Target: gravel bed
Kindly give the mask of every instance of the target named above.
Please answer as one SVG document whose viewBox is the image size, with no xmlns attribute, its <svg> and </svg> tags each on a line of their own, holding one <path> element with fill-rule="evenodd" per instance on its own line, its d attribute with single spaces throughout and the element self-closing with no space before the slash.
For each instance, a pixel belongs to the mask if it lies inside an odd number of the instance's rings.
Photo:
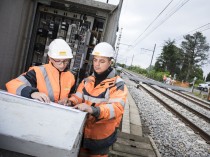
<svg viewBox="0 0 210 157">
<path fill-rule="evenodd" d="M 210 157 L 210 145 L 205 142 L 202 138 L 194 133 L 190 128 L 186 126 L 178 119 L 147 93 L 140 89 L 136 89 L 134 84 L 130 83 L 133 82 L 124 78 L 128 87 L 129 91 L 134 99 L 139 109 L 141 120 L 150 130 L 151 135 L 154 140 L 160 152 L 163 157 L 170 157 L 172 156 L 181 157 L 185 156 L 190 157 Z"/>
</svg>

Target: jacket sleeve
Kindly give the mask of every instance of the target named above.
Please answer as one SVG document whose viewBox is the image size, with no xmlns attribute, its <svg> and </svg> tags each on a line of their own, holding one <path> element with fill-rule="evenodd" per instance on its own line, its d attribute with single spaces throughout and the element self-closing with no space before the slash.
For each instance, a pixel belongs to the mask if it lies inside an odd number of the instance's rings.
<svg viewBox="0 0 210 157">
<path fill-rule="evenodd" d="M 84 83 L 84 79 L 79 85 L 75 94 L 72 94 L 70 98 L 68 99 L 74 104 L 72 105 L 76 105 L 79 104 L 83 102 L 83 93 Z"/>
<path fill-rule="evenodd" d="M 34 70 L 31 70 L 26 73 L 24 73 L 18 77 L 12 80 L 7 83 L 6 84 L 7 91 L 13 94 L 19 95 L 24 97 L 31 98 L 31 93 L 36 92 L 38 92 L 38 89 L 36 87 L 37 85 L 36 74 Z"/>
<path fill-rule="evenodd" d="M 100 112 L 100 114 L 98 118 L 99 119 L 103 121 L 103 120 L 107 120 L 115 118 L 119 120 L 119 123 L 124 112 L 124 108 L 126 103 L 128 90 L 127 89 L 126 85 L 125 85 L 124 81 L 121 81 L 117 83 L 116 86 L 110 89 L 110 97 L 108 101 L 108 102 L 100 104 L 99 106 Z"/>
</svg>

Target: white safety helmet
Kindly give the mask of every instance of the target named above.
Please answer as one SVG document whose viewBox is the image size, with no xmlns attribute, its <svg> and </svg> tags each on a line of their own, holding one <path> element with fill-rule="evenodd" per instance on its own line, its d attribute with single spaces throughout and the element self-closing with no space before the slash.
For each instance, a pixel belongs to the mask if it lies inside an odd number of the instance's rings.
<svg viewBox="0 0 210 157">
<path fill-rule="evenodd" d="M 113 48 L 109 43 L 105 42 L 100 42 L 102 43 L 97 44 L 94 48 L 92 52 L 92 55 L 100 56 L 109 57 L 114 57 L 114 54 L 115 52 Z"/>
<path fill-rule="evenodd" d="M 57 59 L 69 59 L 73 58 L 72 51 L 70 47 L 65 40 L 61 39 L 55 39 L 50 43 L 49 47 L 48 54 L 49 57 Z"/>
</svg>

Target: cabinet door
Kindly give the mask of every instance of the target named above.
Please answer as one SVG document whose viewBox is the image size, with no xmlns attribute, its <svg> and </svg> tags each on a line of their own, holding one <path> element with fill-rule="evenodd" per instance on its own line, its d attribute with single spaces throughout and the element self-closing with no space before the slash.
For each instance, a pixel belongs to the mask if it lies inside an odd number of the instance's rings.
<svg viewBox="0 0 210 157">
<path fill-rule="evenodd" d="M 106 24 L 107 22 L 104 35 L 104 41 L 108 42 L 108 43 L 112 44 L 113 48 L 114 47 L 116 39 L 116 33 L 118 30 L 118 24 L 121 11 L 123 0 L 120 0 L 120 1 L 116 9 L 109 14 L 108 18 Z"/>
</svg>

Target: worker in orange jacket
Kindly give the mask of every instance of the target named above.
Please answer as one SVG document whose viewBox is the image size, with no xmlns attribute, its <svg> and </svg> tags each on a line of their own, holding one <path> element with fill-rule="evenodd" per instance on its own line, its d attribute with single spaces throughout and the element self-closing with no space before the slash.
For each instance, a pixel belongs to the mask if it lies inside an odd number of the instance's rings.
<svg viewBox="0 0 210 157">
<path fill-rule="evenodd" d="M 103 42 L 96 45 L 92 53 L 93 57 L 93 63 L 94 73 L 90 76 L 84 79 L 80 84 L 78 88 L 76 93 L 72 95 L 69 99 L 65 99 L 58 102 L 65 105 L 74 105 L 74 108 L 84 111 L 89 113 L 88 116 L 84 131 L 84 136 L 79 156 L 100 157 L 98 156 L 108 157 L 109 148 L 116 140 L 116 136 L 117 132 L 116 130 L 119 126 L 124 110 L 125 105 L 127 97 L 127 88 L 123 80 L 116 74 L 116 70 L 111 67 L 112 61 L 114 54 L 114 50 L 112 46 L 105 42 Z"/>
<path fill-rule="evenodd" d="M 8 91 L 8 92 L 19 95 L 25 97 L 39 100 L 43 102 L 50 103 L 50 101 L 55 102 L 56 102 L 61 99 L 66 98 L 70 92 L 73 85 L 74 85 L 75 81 L 74 75 L 68 70 L 68 66 L 71 58 L 73 58 L 72 53 L 72 51 L 68 44 L 62 39 L 55 39 L 50 43 L 48 53 L 49 59 L 49 63 L 41 66 L 35 66 L 30 68 L 28 72 L 24 73 L 18 77 L 6 83 L 6 87 Z"/>
</svg>

